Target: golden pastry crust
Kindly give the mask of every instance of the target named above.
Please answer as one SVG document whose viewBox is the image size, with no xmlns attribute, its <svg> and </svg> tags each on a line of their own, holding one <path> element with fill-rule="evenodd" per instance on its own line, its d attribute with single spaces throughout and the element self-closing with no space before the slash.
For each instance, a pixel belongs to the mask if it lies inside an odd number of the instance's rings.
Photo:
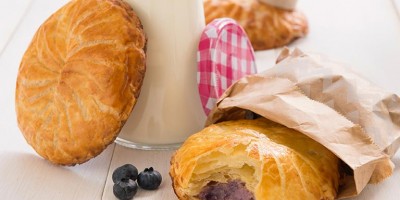
<svg viewBox="0 0 400 200">
<path fill-rule="evenodd" d="M 183 200 L 196 199 L 202 188 L 212 181 L 225 183 L 231 180 L 239 180 L 245 183 L 246 188 L 254 194 L 255 199 L 259 200 L 276 199 L 314 199 L 318 200 L 325 199 L 332 199 L 336 197 L 339 184 L 339 159 L 323 146 L 304 135 L 294 130 L 264 119 L 242 120 L 224 122 L 210 126 L 188 138 L 183 145 L 173 156 L 171 162 L 170 174 L 175 192 L 179 199 Z"/>
<path fill-rule="evenodd" d="M 73 0 L 56 12 L 40 26 L 22 59 L 19 70 L 16 86 L 16 110 L 19 127 L 28 143 L 43 157 L 56 164 L 67 165 L 73 165 L 85 162 L 102 152 L 108 145 L 112 143 L 130 114 L 138 98 L 145 71 L 145 49 L 146 39 L 140 21 L 129 5 L 121 0 Z"/>
<path fill-rule="evenodd" d="M 255 50 L 264 50 L 283 46 L 288 44 L 297 38 L 305 36 L 308 32 L 308 23 L 304 14 L 295 10 L 293 11 L 280 9 L 258 1 L 259 0 L 204 0 L 204 5 L 206 20 L 207 24 L 215 19 L 226 17 L 235 19 L 245 30 Z"/>
</svg>

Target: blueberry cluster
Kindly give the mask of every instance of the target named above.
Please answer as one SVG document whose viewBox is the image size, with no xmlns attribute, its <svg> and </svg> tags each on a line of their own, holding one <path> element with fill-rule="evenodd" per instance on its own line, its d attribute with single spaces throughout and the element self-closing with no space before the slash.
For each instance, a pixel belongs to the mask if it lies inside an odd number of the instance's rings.
<svg viewBox="0 0 400 200">
<path fill-rule="evenodd" d="M 120 167 L 119 167 L 113 172 L 112 177 L 114 184 L 113 188 L 113 192 L 116 197 L 121 200 L 129 200 L 133 198 L 136 194 L 138 189 L 138 186 L 146 190 L 154 190 L 158 188 L 162 181 L 162 177 L 160 173 L 152 168 L 145 168 L 145 170 L 138 174 L 138 171 L 136 167 L 130 164 L 126 164 Z"/>
</svg>

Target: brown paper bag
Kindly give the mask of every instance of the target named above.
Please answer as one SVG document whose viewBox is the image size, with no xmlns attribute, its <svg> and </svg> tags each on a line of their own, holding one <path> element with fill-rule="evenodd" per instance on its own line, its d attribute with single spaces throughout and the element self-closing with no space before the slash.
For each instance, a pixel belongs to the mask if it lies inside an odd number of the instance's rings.
<svg viewBox="0 0 400 200">
<path fill-rule="evenodd" d="M 298 50 L 289 55 L 288 50 L 284 50 L 279 64 L 264 73 L 245 77 L 234 84 L 225 92 L 209 115 L 206 125 L 223 121 L 246 118 L 246 112 L 251 111 L 271 120 L 303 133 L 323 145 L 335 154 L 351 168 L 352 172 L 345 180 L 344 184 L 340 186 L 339 198 L 349 197 L 359 194 L 369 182 L 379 182 L 392 174 L 393 165 L 388 156 L 385 152 L 395 152 L 398 147 L 398 140 L 391 137 L 382 140 L 391 142 L 375 144 L 372 138 L 385 138 L 389 133 L 394 134 L 394 127 L 398 126 L 399 119 L 398 110 L 389 110 L 398 107 L 395 95 L 389 95 L 393 101 L 389 101 L 391 105 L 386 107 L 386 117 L 383 112 L 376 113 L 380 118 L 379 122 L 371 122 L 376 119 L 375 114 L 362 114 L 352 117 L 351 121 L 339 113 L 335 108 L 346 108 L 341 104 L 345 101 L 340 98 L 348 98 L 343 93 L 333 90 L 334 101 L 333 106 L 327 106 L 324 101 L 317 102 L 325 97 L 317 92 L 324 93 L 328 91 L 313 89 L 324 87 L 325 80 L 329 73 L 314 73 L 314 76 L 303 79 L 301 75 L 302 68 L 312 69 L 316 62 L 330 70 L 331 63 L 318 62 L 312 57 L 302 53 Z M 363 94 L 363 90 L 373 89 L 381 93 L 385 93 L 373 86 L 360 88 L 356 86 L 349 90 L 351 84 L 348 80 L 343 80 L 350 85 L 335 86 L 350 93 Z M 367 132 L 358 124 L 369 125 L 369 123 L 377 125 L 384 130 L 380 131 L 385 133 L 384 137 L 376 132 L 371 133 Z M 352 102 L 357 101 L 355 108 L 365 113 L 369 104 L 363 104 L 364 98 L 361 94 L 356 98 L 352 98 Z M 357 77 L 357 81 L 366 81 L 349 71 L 337 71 L 338 74 L 345 73 L 341 77 Z M 374 97 L 370 98 L 379 101 L 383 104 L 389 102 L 387 98 Z M 310 90 L 302 91 L 303 87 L 308 89 L 307 84 L 311 85 Z M 370 126 L 369 130 L 377 129 Z M 311 72 L 304 71 L 305 75 Z M 358 89 L 362 91 L 353 91 Z M 340 110 L 341 113 L 347 113 Z"/>
<path fill-rule="evenodd" d="M 362 126 L 365 131 L 374 141 L 379 146 L 389 155 L 393 156 L 400 146 L 400 98 L 396 95 L 376 86 L 369 81 L 352 71 L 349 67 L 345 67 L 341 64 L 316 55 L 307 55 L 297 49 L 289 56 L 289 49 L 284 49 L 279 59 L 281 61 L 273 68 L 265 72 L 266 75 L 288 78 L 292 81 L 310 98 L 323 103 L 337 111 L 353 122 Z"/>
</svg>

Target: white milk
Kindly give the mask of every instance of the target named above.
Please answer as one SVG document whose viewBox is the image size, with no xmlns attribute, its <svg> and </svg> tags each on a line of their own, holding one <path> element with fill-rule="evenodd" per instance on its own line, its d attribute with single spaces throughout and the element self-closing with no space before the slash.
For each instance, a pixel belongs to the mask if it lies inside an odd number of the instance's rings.
<svg viewBox="0 0 400 200">
<path fill-rule="evenodd" d="M 134 143 L 132 147 L 145 148 L 149 147 L 157 149 L 161 146 L 166 146 L 181 143 L 190 135 L 202 129 L 206 117 L 202 109 L 197 87 L 197 65 L 196 58 L 198 43 L 205 24 L 202 0 L 127 0 L 141 20 L 148 39 L 147 48 L 147 68 L 144 81 L 139 99 L 129 119 L 122 130 L 117 140 L 121 145 L 121 139 Z"/>
</svg>

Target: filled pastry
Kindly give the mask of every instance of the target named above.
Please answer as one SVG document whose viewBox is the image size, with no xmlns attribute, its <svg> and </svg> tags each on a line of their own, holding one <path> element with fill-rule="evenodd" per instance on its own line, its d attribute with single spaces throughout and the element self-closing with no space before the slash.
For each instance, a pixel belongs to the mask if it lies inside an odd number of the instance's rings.
<svg viewBox="0 0 400 200">
<path fill-rule="evenodd" d="M 174 190 L 179 199 L 184 200 L 194 199 L 207 200 L 211 199 L 226 200 L 257 200 L 280 199 L 290 200 L 294 199 L 321 200 L 335 199 L 339 185 L 339 159 L 326 148 L 301 133 L 265 119 L 261 119 L 249 120 L 228 121 L 212 125 L 188 138 L 183 145 L 172 157 L 170 172 Z"/>
<path fill-rule="evenodd" d="M 245 30 L 255 50 L 264 50 L 283 46 L 288 44 L 297 38 L 305 36 L 308 32 L 308 23 L 304 14 L 296 10 L 286 10 L 260 0 L 204 0 L 204 5 L 206 20 L 207 24 L 215 19 L 226 17 L 235 19 Z"/>
<path fill-rule="evenodd" d="M 85 162 L 102 152 L 106 147 L 113 142 L 130 114 L 137 100 L 145 73 L 145 50 L 146 39 L 140 21 L 128 4 L 121 0 L 72 0 L 51 16 L 40 26 L 22 59 L 17 77 L 15 102 L 18 123 L 20 129 L 28 143 L 35 149 L 38 154 L 54 163 L 64 165 L 73 165 Z"/>
</svg>

